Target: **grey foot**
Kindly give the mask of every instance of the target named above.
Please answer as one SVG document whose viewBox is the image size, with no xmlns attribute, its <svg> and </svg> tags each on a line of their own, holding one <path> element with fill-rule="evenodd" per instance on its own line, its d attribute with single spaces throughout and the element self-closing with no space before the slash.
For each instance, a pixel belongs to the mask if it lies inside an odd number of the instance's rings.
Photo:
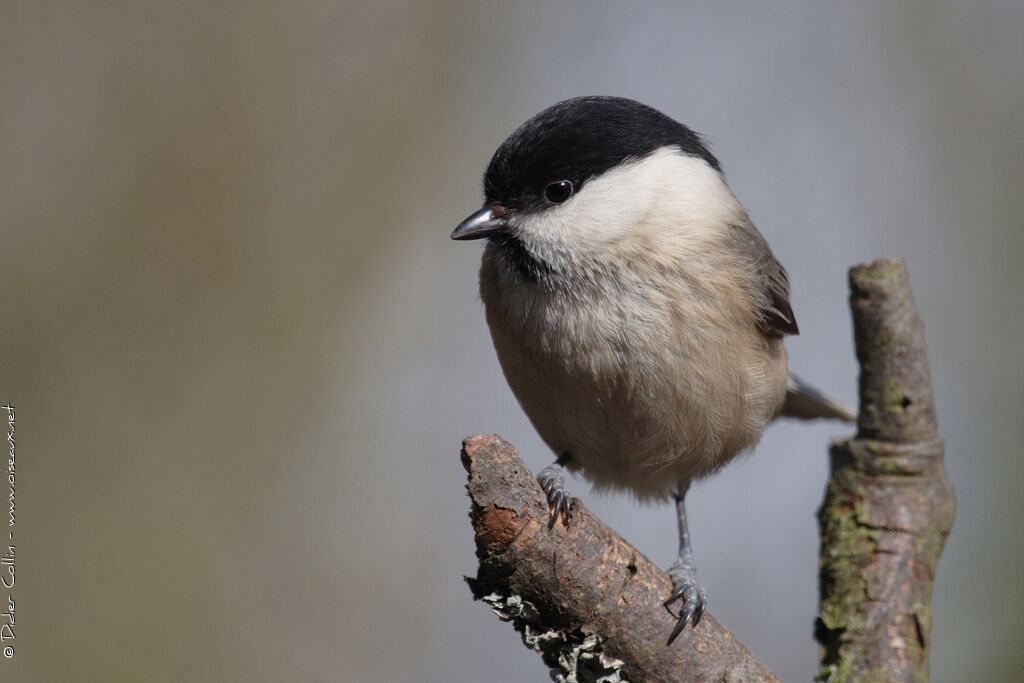
<svg viewBox="0 0 1024 683">
<path fill-rule="evenodd" d="M 565 526 L 568 527 L 569 521 L 569 509 L 571 502 L 571 497 L 565 484 L 559 467 L 551 465 L 544 468 L 537 476 L 538 482 L 545 493 L 549 505 L 550 513 L 548 528 L 552 529 L 558 517 L 562 516 Z"/>
<path fill-rule="evenodd" d="M 688 623 L 695 628 L 699 622 L 705 610 L 708 600 L 707 594 L 697 581 L 696 568 L 691 557 L 678 558 L 667 572 L 673 581 L 673 594 L 663 603 L 667 609 L 675 602 L 681 601 L 677 623 L 667 641 L 667 645 L 671 645 Z"/>
</svg>

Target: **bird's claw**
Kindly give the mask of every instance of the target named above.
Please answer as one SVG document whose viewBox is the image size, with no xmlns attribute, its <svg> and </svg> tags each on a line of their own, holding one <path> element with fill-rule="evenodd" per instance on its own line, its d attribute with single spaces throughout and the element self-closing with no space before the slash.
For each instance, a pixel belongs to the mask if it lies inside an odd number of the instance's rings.
<svg viewBox="0 0 1024 683">
<path fill-rule="evenodd" d="M 667 641 L 667 645 L 671 645 L 688 623 L 695 629 L 701 619 L 708 601 L 707 594 L 697 581 L 695 569 L 691 562 L 677 561 L 668 572 L 673 581 L 673 592 L 663 605 L 672 613 L 670 606 L 677 601 L 682 601 L 678 615 L 672 614 L 677 618 L 677 622 Z"/>
<path fill-rule="evenodd" d="M 536 477 L 547 498 L 550 512 L 548 530 L 553 529 L 556 520 L 561 516 L 566 527 L 569 523 L 569 511 L 571 503 L 571 497 L 560 472 L 555 466 L 547 466 Z"/>
</svg>

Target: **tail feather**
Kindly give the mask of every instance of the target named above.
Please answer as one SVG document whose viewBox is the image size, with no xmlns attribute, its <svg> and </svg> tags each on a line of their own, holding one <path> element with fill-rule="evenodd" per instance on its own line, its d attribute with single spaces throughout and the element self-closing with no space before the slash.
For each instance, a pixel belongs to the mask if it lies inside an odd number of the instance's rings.
<svg viewBox="0 0 1024 683">
<path fill-rule="evenodd" d="M 785 400 L 779 415 L 783 417 L 790 417 L 807 420 L 819 418 L 837 419 L 852 422 L 857 422 L 857 413 L 841 402 L 823 393 L 790 374 L 788 378 Z"/>
</svg>

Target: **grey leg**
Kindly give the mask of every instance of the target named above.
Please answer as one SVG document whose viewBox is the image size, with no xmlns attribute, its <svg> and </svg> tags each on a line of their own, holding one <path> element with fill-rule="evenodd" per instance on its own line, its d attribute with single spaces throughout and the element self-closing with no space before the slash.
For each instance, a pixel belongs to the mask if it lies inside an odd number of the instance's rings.
<svg viewBox="0 0 1024 683">
<path fill-rule="evenodd" d="M 568 454 L 564 454 L 557 459 L 555 463 L 544 468 L 537 476 L 538 482 L 546 495 L 550 510 L 548 529 L 552 529 L 559 516 L 563 518 L 564 524 L 568 528 L 569 520 L 569 510 L 571 503 L 571 498 L 562 476 L 562 467 L 568 458 Z"/>
<path fill-rule="evenodd" d="M 679 612 L 678 621 L 666 643 L 670 646 L 689 622 L 695 629 L 703 614 L 708 600 L 706 593 L 697 581 L 696 568 L 690 543 L 685 506 L 686 488 L 681 488 L 674 496 L 676 504 L 679 538 L 679 555 L 668 572 L 673 581 L 673 593 L 664 603 L 667 608 L 676 601 L 682 601 Z"/>
</svg>

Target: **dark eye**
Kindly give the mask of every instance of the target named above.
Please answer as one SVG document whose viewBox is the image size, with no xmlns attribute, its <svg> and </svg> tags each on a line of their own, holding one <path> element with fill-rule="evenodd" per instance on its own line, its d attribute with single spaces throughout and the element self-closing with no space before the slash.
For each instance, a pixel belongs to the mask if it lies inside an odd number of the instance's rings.
<svg viewBox="0 0 1024 683">
<path fill-rule="evenodd" d="M 548 184 L 544 190 L 544 195 L 547 200 L 553 203 L 558 204 L 563 203 L 569 199 L 573 193 L 574 188 L 570 180 L 561 180 Z"/>
</svg>

